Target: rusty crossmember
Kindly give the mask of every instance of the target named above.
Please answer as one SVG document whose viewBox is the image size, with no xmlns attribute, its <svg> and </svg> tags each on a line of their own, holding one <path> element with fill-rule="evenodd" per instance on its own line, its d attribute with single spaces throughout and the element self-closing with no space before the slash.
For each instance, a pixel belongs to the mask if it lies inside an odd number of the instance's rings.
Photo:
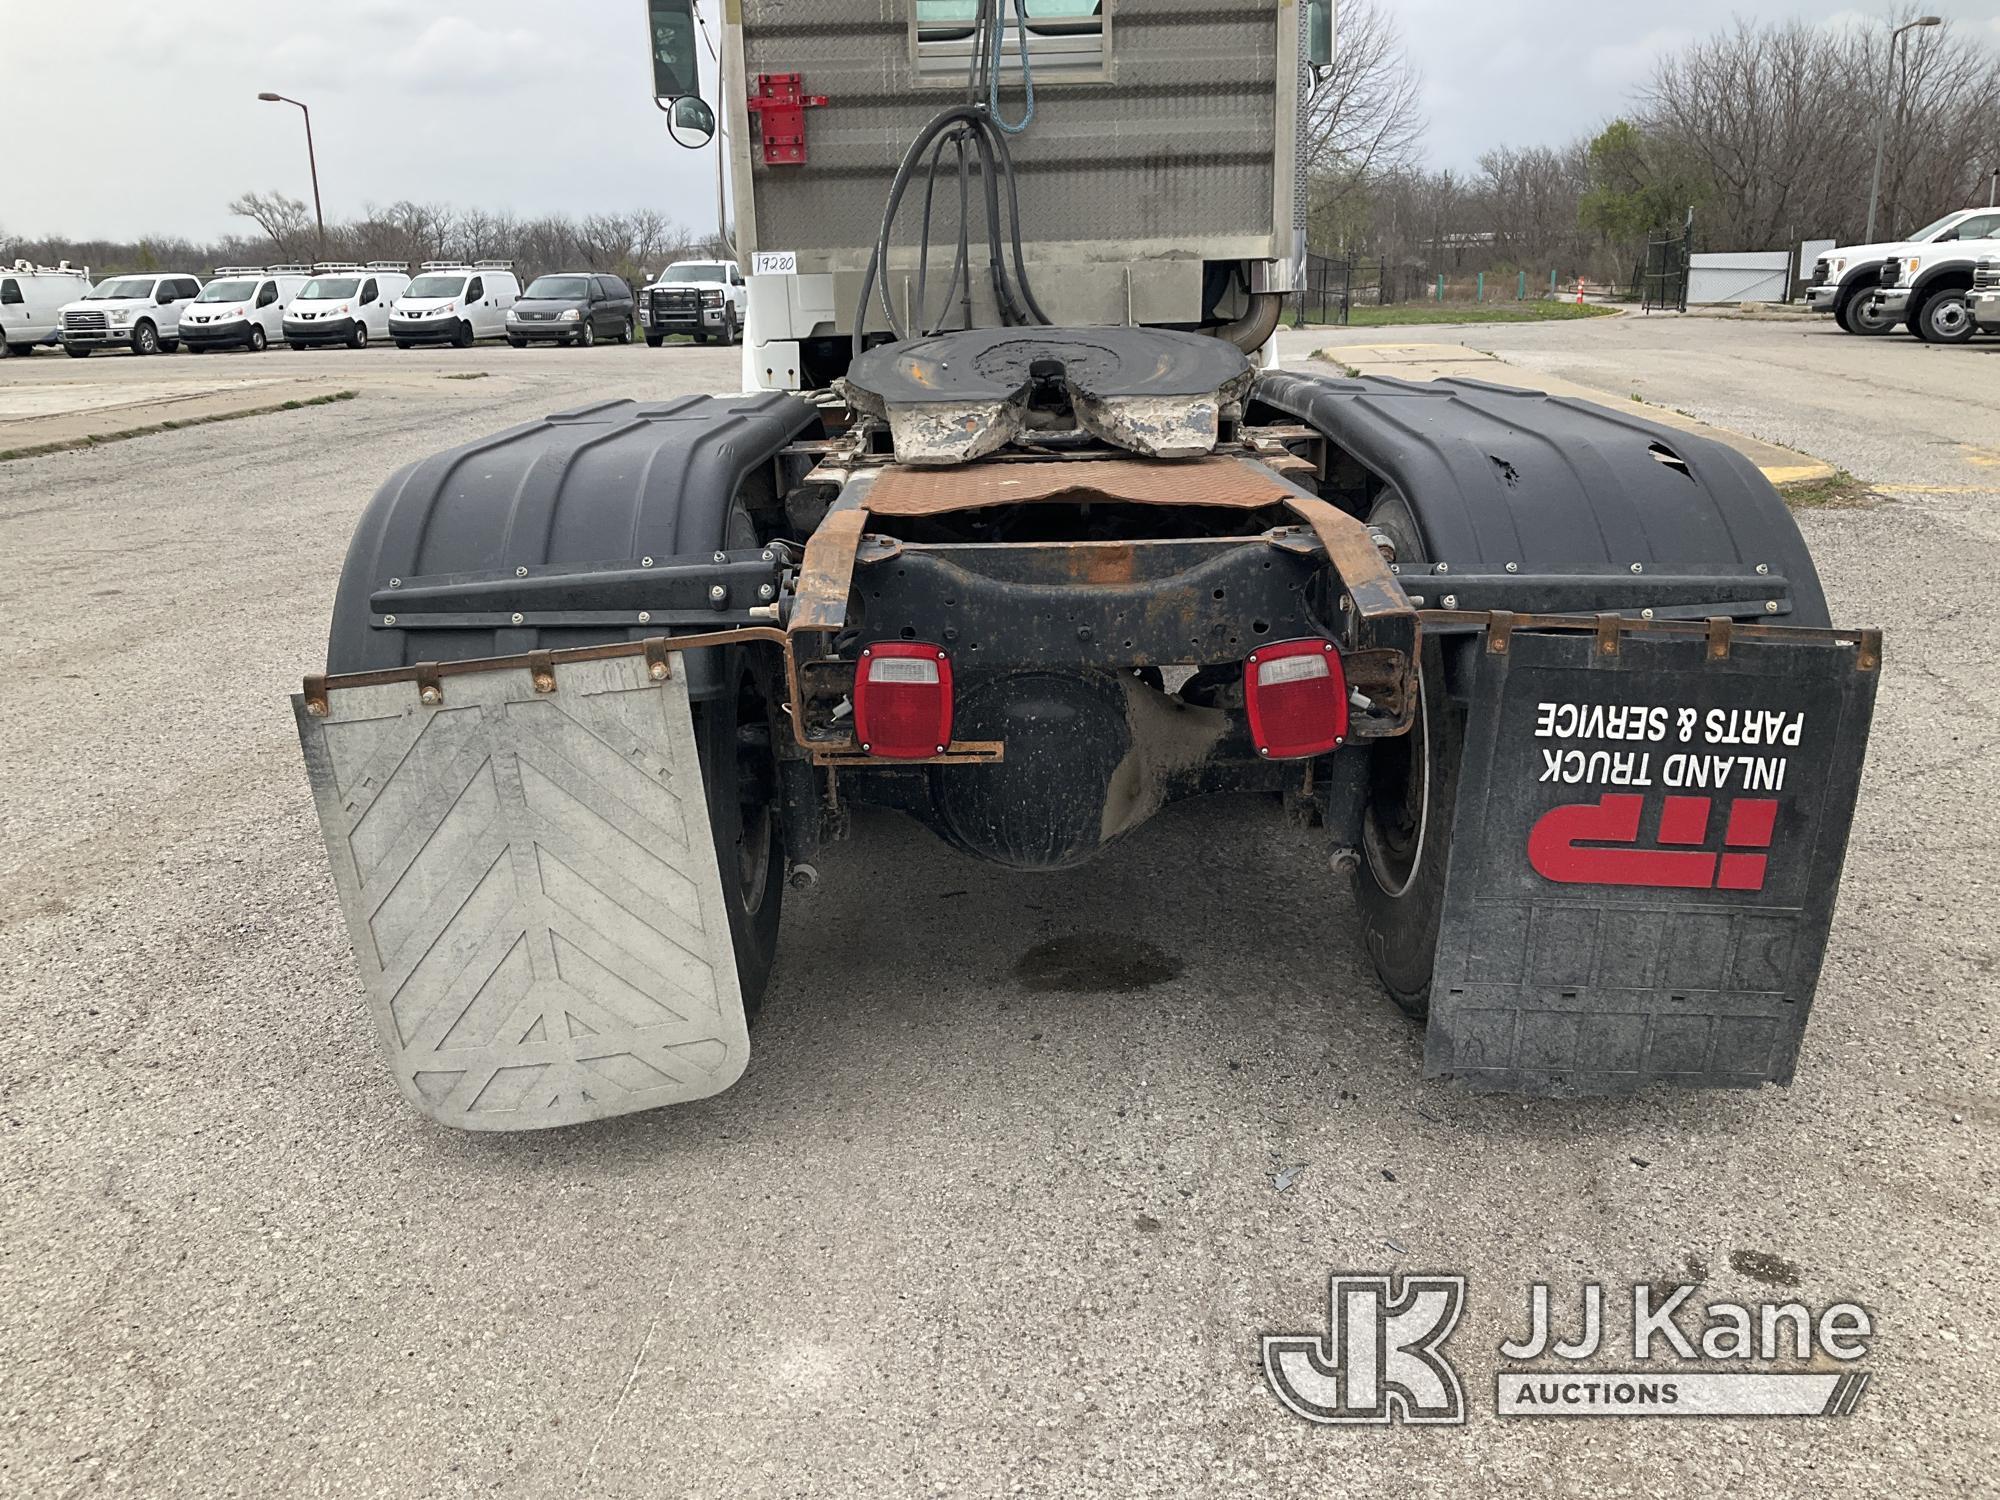
<svg viewBox="0 0 2000 1500">
<path fill-rule="evenodd" d="M 1311 530 L 1340 578 L 1353 615 L 1351 646 L 1358 651 L 1391 650 L 1404 654 L 1404 670 L 1376 700 L 1390 717 L 1382 731 L 1390 736 L 1407 731 L 1414 715 L 1421 640 L 1417 613 L 1365 525 L 1257 459 L 1233 453 L 1177 461 L 1109 454 L 1096 458 L 990 460 L 953 469 L 913 469 L 888 465 L 831 471 L 843 484 L 839 497 L 808 543 L 789 620 L 792 632 L 835 632 L 844 628 L 856 559 L 870 515 L 929 516 L 1003 505 L 1090 500 L 1161 506 L 1194 505 L 1249 509 L 1286 508 Z"/>
</svg>

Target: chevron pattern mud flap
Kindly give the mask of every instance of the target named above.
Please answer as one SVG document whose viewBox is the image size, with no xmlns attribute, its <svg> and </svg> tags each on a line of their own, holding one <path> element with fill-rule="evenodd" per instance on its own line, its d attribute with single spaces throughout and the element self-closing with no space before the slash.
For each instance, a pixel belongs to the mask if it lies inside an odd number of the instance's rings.
<svg viewBox="0 0 2000 1500">
<path fill-rule="evenodd" d="M 1426 1073 L 1458 1077 L 1476 1088 L 1546 1094 L 1623 1093 L 1651 1083 L 1738 1086 L 1791 1081 L 1827 942 L 1879 677 L 1879 634 L 1718 626 L 1652 634 L 1607 620 L 1593 631 L 1494 630 L 1479 640 L 1426 1038 Z"/>
<path fill-rule="evenodd" d="M 476 1131 L 559 1126 L 701 1098 L 730 1086 L 748 1061 L 746 1025 L 680 659 L 632 654 L 343 686 L 341 679 L 293 698 L 307 771 L 355 957 L 397 1082 L 411 1105 L 441 1124 Z"/>
</svg>

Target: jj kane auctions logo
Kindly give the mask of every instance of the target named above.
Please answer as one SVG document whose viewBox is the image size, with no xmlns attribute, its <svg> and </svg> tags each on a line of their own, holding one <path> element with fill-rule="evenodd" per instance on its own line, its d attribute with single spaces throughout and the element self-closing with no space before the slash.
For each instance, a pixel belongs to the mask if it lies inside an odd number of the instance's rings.
<svg viewBox="0 0 2000 1500">
<path fill-rule="evenodd" d="M 1709 1366 L 1790 1360 L 1849 1365 L 1865 1357 L 1874 1326 L 1866 1309 L 1853 1302 L 1832 1303 L 1815 1316 L 1802 1302 L 1709 1302 L 1696 1324 L 1692 1284 L 1665 1290 L 1644 1283 L 1630 1287 L 1629 1353 L 1635 1369 L 1582 1368 L 1584 1362 L 1620 1356 L 1605 1340 L 1605 1288 L 1596 1282 L 1582 1286 L 1572 1338 L 1558 1332 L 1547 1283 L 1529 1288 L 1526 1331 L 1500 1344 L 1495 1409 L 1499 1416 L 1840 1416 L 1854 1411 L 1871 1378 L 1864 1372 L 1784 1372 L 1750 1369 L 1687 1368 L 1699 1360 Z M 1466 1304 L 1466 1277 L 1422 1275 L 1335 1274 L 1329 1278 L 1327 1331 L 1263 1337 L 1263 1368 L 1272 1391 L 1288 1410 L 1315 1424 L 1464 1424 L 1468 1408 L 1458 1371 L 1445 1351 Z"/>
</svg>

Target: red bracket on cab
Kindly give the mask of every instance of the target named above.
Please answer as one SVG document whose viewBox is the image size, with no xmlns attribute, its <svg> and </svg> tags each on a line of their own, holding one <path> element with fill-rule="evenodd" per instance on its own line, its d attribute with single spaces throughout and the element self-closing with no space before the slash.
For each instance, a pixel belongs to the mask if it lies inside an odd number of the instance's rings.
<svg viewBox="0 0 2000 1500">
<path fill-rule="evenodd" d="M 762 158 L 765 165 L 802 164 L 807 160 L 804 123 L 804 109 L 827 106 L 828 98 L 822 95 L 806 95 L 801 92 L 801 74 L 793 72 L 755 75 L 754 86 L 747 99 L 747 108 L 751 114 L 758 116 L 762 141 Z"/>
</svg>

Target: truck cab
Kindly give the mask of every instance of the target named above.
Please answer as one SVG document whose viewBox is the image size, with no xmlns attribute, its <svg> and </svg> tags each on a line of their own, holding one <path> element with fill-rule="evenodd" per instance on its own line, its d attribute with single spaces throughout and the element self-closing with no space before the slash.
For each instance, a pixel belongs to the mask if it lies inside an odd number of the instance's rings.
<svg viewBox="0 0 2000 1500">
<path fill-rule="evenodd" d="M 182 315 L 200 293 L 203 283 L 191 274 L 143 274 L 105 278 L 76 301 L 60 308 L 62 345 L 71 357 L 83 358 L 99 349 L 126 347 L 139 356 L 176 351 Z"/>
<path fill-rule="evenodd" d="M 813 390 L 839 379 L 862 345 L 907 334 L 1045 321 L 1056 326 L 1145 326 L 1220 333 L 1267 368 L 1280 309 L 1304 262 L 1305 182 L 1298 170 L 1302 60 L 1330 6 L 1252 3 L 1204 8 L 1197 62 L 1183 6 L 1158 0 L 1044 0 L 984 7 L 967 0 L 922 0 L 911 4 L 835 9 L 860 29 L 808 54 L 770 6 L 745 11 L 742 56 L 725 58 L 726 138 L 749 143 L 732 175 L 734 215 L 750 286 L 742 375 L 746 389 Z M 999 114 L 1001 139 L 978 147 L 939 114 L 953 107 Z M 1197 69 L 1205 101 L 1228 99 L 1215 119 L 1192 117 L 1190 68 Z M 939 121 L 898 182 L 911 127 Z M 900 218 L 884 235 L 885 202 L 858 182 L 890 184 Z M 762 83 L 795 78 L 799 104 Z M 1031 283 L 1034 307 L 1018 296 Z"/>
<path fill-rule="evenodd" d="M 1869 296 L 1869 317 L 1894 325 L 1901 324 L 1926 342 L 1954 344 L 1969 341 L 1978 329 L 1969 301 L 1978 264 L 1989 255 L 2000 254 L 2000 207 L 1965 215 L 1942 237 L 1924 244 L 1900 247 L 1881 267 L 1876 288 Z"/>
<path fill-rule="evenodd" d="M 742 269 L 731 260 L 688 260 L 670 264 L 640 296 L 640 318 L 648 346 L 659 348 L 669 334 L 689 334 L 696 343 L 707 343 L 711 335 L 727 345 L 737 342 L 747 321 L 746 285 Z"/>
<path fill-rule="evenodd" d="M 1937 219 L 1901 241 L 1835 248 L 1816 260 L 1811 285 L 1805 293 L 1809 310 L 1833 315 L 1844 331 L 1866 335 L 1888 333 L 1901 320 L 1873 311 L 1872 296 L 1888 263 L 1929 246 L 1948 244 L 1968 237 L 1968 221 L 1990 214 L 1991 210 L 1965 208 Z"/>
</svg>

